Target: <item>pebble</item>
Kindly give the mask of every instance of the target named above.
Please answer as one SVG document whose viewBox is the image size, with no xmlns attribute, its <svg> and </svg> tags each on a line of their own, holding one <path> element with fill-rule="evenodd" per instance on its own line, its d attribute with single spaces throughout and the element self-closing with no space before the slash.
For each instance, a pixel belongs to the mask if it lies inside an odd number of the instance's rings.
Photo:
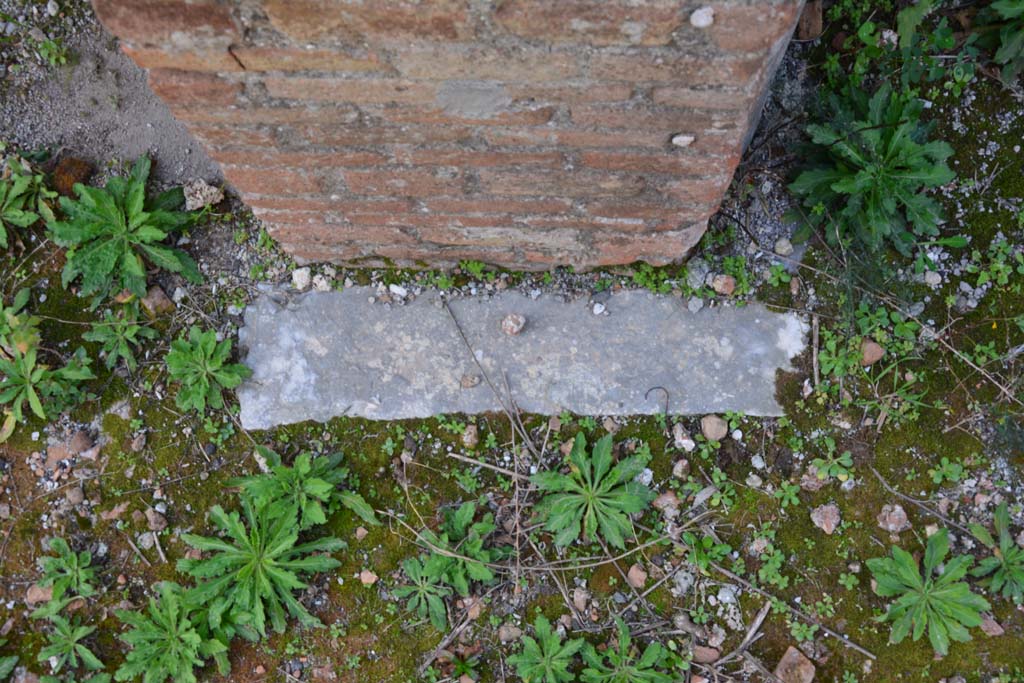
<svg viewBox="0 0 1024 683">
<path fill-rule="evenodd" d="M 885 350 L 876 342 L 870 339 L 864 339 L 861 345 L 861 365 L 867 367 L 879 361 L 885 354 Z"/>
<path fill-rule="evenodd" d="M 464 446 L 468 449 L 475 449 L 479 442 L 479 436 L 478 429 L 476 425 L 471 424 L 467 425 L 461 436 L 461 440 Z"/>
<path fill-rule="evenodd" d="M 688 134 L 679 133 L 672 136 L 671 143 L 675 146 L 681 148 L 689 147 L 696 140 L 695 136 Z"/>
<path fill-rule="evenodd" d="M 987 635 L 991 637 L 996 637 L 1004 635 L 1005 631 L 1003 627 L 990 615 L 984 615 L 979 628 Z"/>
<path fill-rule="evenodd" d="M 693 648 L 692 657 L 693 661 L 702 664 L 710 664 L 718 660 L 721 655 L 720 651 L 715 648 L 699 645 L 695 645 Z"/>
<path fill-rule="evenodd" d="M 506 335 L 515 336 L 521 333 L 526 324 L 526 318 L 520 314 L 512 313 L 505 316 L 501 323 L 501 329 Z"/>
<path fill-rule="evenodd" d="M 364 539 L 369 533 L 367 529 L 363 526 L 359 526 L 355 531 L 355 536 L 356 540 L 360 541 Z"/>
<path fill-rule="evenodd" d="M 774 245 L 774 251 L 778 256 L 788 257 L 794 252 L 794 248 L 790 238 L 782 237 L 777 240 Z"/>
<path fill-rule="evenodd" d="M 37 584 L 33 584 L 28 588 L 25 600 L 28 605 L 31 606 L 44 602 L 48 602 L 52 599 L 53 593 L 53 586 L 43 587 Z"/>
<path fill-rule="evenodd" d="M 901 505 L 897 504 L 885 504 L 877 517 L 878 526 L 882 529 L 891 533 L 898 533 L 910 529 L 911 525 L 905 512 Z"/>
<path fill-rule="evenodd" d="M 606 308 L 605 304 L 599 302 L 593 304 L 592 311 L 594 315 L 601 315 L 606 312 Z"/>
<path fill-rule="evenodd" d="M 189 211 L 193 211 L 217 204 L 223 201 L 224 197 L 224 193 L 222 189 L 210 185 L 201 179 L 193 179 L 184 184 L 183 191 L 185 198 L 185 208 Z"/>
<path fill-rule="evenodd" d="M 397 284 L 390 284 L 389 289 L 390 293 L 396 297 L 403 299 L 408 296 L 408 290 L 404 287 Z"/>
<path fill-rule="evenodd" d="M 728 434 L 728 424 L 724 419 L 717 415 L 712 414 L 704 416 L 701 420 L 701 430 L 705 438 L 711 441 L 722 441 Z"/>
<path fill-rule="evenodd" d="M 691 452 L 695 449 L 696 444 L 689 434 L 685 429 L 681 423 L 676 423 L 673 427 L 673 444 L 676 449 Z"/>
<path fill-rule="evenodd" d="M 318 274 L 312 277 L 312 285 L 314 290 L 320 292 L 327 292 L 331 290 L 331 286 L 332 284 L 331 279 L 326 276 L 321 274 Z"/>
<path fill-rule="evenodd" d="M 371 571 L 367 570 L 360 571 L 359 578 L 360 582 L 365 586 L 373 585 L 380 579 L 377 575 Z"/>
<path fill-rule="evenodd" d="M 712 283 L 712 287 L 716 293 L 725 296 L 730 296 L 734 293 L 736 285 L 736 281 L 733 276 L 725 274 L 719 274 L 714 276 Z"/>
<path fill-rule="evenodd" d="M 758 470 L 762 470 L 765 468 L 766 464 L 762 456 L 760 455 L 754 455 L 751 459 L 751 466 Z"/>
<path fill-rule="evenodd" d="M 627 582 L 634 588 L 640 589 L 644 587 L 646 583 L 648 575 L 646 571 L 638 564 L 633 564 L 630 568 L 627 574 Z"/>
<path fill-rule="evenodd" d="M 810 517 L 815 526 L 822 530 L 828 535 L 832 535 L 840 523 L 841 519 L 840 510 L 834 502 L 812 509 Z"/>
<path fill-rule="evenodd" d="M 148 527 L 151 531 L 163 531 L 168 525 L 166 518 L 161 514 L 152 508 L 147 508 L 145 515 L 147 521 Z"/>
<path fill-rule="evenodd" d="M 755 488 L 759 488 L 763 485 L 763 481 L 761 477 L 754 473 L 749 473 L 745 481 L 745 482 L 748 487 Z"/>
<path fill-rule="evenodd" d="M 59 13 L 60 9 L 58 3 L 54 0 L 49 0 L 46 7 L 46 11 L 49 16 L 54 17 Z"/>
<path fill-rule="evenodd" d="M 924 275 L 924 281 L 926 285 L 933 287 L 939 287 L 942 283 L 942 276 L 938 273 L 934 271 L 926 271 Z"/>
<path fill-rule="evenodd" d="M 708 28 L 714 24 L 714 9 L 708 6 L 704 6 L 694 11 L 690 16 L 689 20 L 691 25 L 701 29 Z"/>
<path fill-rule="evenodd" d="M 784 683 L 812 683 L 816 672 L 814 663 L 795 647 L 789 646 L 775 668 L 773 675 Z"/>
<path fill-rule="evenodd" d="M 151 532 L 145 532 L 138 535 L 137 540 L 138 545 L 142 550 L 151 549 L 155 544 L 155 535 Z"/>
<path fill-rule="evenodd" d="M 75 487 L 72 487 L 67 490 L 65 496 L 69 503 L 74 506 L 81 504 L 85 500 L 84 491 L 79 485 Z"/>
<path fill-rule="evenodd" d="M 672 472 L 674 477 L 681 480 L 685 480 L 688 476 L 690 472 L 690 464 L 688 460 L 684 458 L 679 460 L 674 464 Z"/>
<path fill-rule="evenodd" d="M 307 267 L 295 269 L 292 273 L 292 284 L 295 289 L 299 291 L 304 291 L 311 286 L 311 269 Z"/>
<path fill-rule="evenodd" d="M 515 625 L 506 623 L 500 626 L 497 633 L 498 637 L 501 642 L 506 643 L 518 640 L 522 636 L 523 631 Z"/>
<path fill-rule="evenodd" d="M 704 306 L 704 302 L 702 298 L 696 297 L 691 297 L 687 303 L 687 308 L 690 313 L 696 313 L 701 310 Z"/>
</svg>

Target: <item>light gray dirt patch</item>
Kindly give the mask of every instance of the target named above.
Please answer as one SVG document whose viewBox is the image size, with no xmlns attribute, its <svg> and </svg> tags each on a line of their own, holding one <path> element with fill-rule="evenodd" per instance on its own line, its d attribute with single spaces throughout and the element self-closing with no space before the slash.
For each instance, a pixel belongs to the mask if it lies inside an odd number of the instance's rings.
<svg viewBox="0 0 1024 683">
<path fill-rule="evenodd" d="M 49 67 L 27 65 L 19 74 L 9 73 L 0 82 L 0 139 L 28 151 L 47 147 L 56 156 L 70 155 L 89 161 L 99 168 L 113 158 L 129 163 L 146 152 L 155 159 L 154 176 L 163 182 L 179 184 L 196 177 L 212 182 L 221 180 L 221 171 L 182 124 L 174 119 L 169 109 L 149 88 L 145 72 L 118 49 L 115 40 L 89 16 L 86 24 L 67 40 L 72 60 L 65 66 Z"/>
<path fill-rule="evenodd" d="M 585 299 L 569 302 L 543 294 L 535 300 L 516 292 L 504 292 L 488 300 L 469 298 L 452 300 L 447 311 L 437 293 L 426 294 L 403 306 L 371 302 L 375 289 L 356 287 L 339 292 L 311 293 L 278 302 L 265 295 L 247 309 L 240 340 L 254 374 L 238 391 L 244 428 L 261 429 L 308 420 L 324 421 L 342 414 L 382 420 L 429 417 L 437 414 L 494 412 L 503 408 L 489 381 L 504 395 L 506 379 L 516 406 L 529 413 L 556 414 L 564 410 L 587 415 L 655 414 L 667 409 L 670 414 L 698 414 L 731 410 L 752 415 L 782 415 L 775 393 L 777 370 L 791 370 L 790 361 L 805 348 L 806 325 L 796 314 L 771 312 L 759 305 L 707 309 L 691 314 L 681 299 L 628 290 L 611 295 L 606 304 L 606 314 L 596 315 Z M 502 320 L 509 314 L 525 315 L 526 327 L 515 337 L 502 332 Z"/>
</svg>

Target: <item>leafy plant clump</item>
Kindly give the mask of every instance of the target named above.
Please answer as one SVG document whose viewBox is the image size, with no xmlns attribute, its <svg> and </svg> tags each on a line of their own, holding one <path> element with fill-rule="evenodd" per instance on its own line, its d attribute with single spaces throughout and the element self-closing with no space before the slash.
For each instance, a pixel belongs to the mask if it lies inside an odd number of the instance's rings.
<svg viewBox="0 0 1024 683">
<path fill-rule="evenodd" d="M 979 626 L 982 621 L 980 613 L 991 608 L 989 603 L 983 598 L 971 592 L 968 584 L 962 581 L 974 560 L 968 555 L 956 556 L 946 563 L 941 573 L 936 577 L 936 569 L 943 564 L 949 551 L 949 532 L 943 529 L 929 537 L 925 551 L 923 576 L 913 556 L 898 547 L 892 547 L 892 557 L 868 559 L 867 564 L 877 583 L 876 593 L 883 597 L 896 597 L 879 621 L 893 622 L 889 640 L 895 644 L 901 642 L 910 633 L 916 642 L 926 631 L 935 653 L 945 656 L 948 652 L 950 640 L 965 642 L 970 640 L 968 629 Z"/>
<path fill-rule="evenodd" d="M 119 638 L 132 648 L 114 675 L 117 681 L 131 681 L 141 676 L 143 683 L 162 683 L 168 679 L 176 683 L 196 683 L 195 668 L 203 666 L 206 658 L 215 657 L 220 665 L 221 673 L 227 674 L 226 645 L 215 638 L 204 637 L 200 632 L 200 626 L 189 612 L 180 586 L 166 581 L 158 585 L 159 599 L 150 598 L 148 609 L 144 613 L 118 609 L 116 616 L 131 628 Z"/>
<path fill-rule="evenodd" d="M 1001 78 L 1011 84 L 1024 72 L 1024 0 L 996 0 L 978 16 L 982 23 L 988 24 L 987 29 L 998 37 L 997 48 L 993 60 L 1002 66 Z"/>
<path fill-rule="evenodd" d="M 75 621 L 71 621 L 59 615 L 54 614 L 48 617 L 54 629 L 48 635 L 48 644 L 39 651 L 37 662 L 50 662 L 53 673 L 58 673 L 66 666 L 72 669 L 77 669 L 79 665 L 79 659 L 86 669 L 94 671 L 105 667 L 102 662 L 82 641 L 96 631 L 96 627 L 82 625 Z"/>
<path fill-rule="evenodd" d="M 53 586 L 54 600 L 67 593 L 83 597 L 90 597 L 96 592 L 91 583 L 95 577 L 95 570 L 91 566 L 91 553 L 87 551 L 74 552 L 65 540 L 59 537 L 51 539 L 49 547 L 57 556 L 44 556 L 40 561 L 44 575 L 39 583 L 43 586 Z"/>
<path fill-rule="evenodd" d="M 105 364 L 108 369 L 113 369 L 122 358 L 127 368 L 133 371 L 138 368 L 133 349 L 140 347 L 144 340 L 152 340 L 158 337 L 157 331 L 148 325 L 139 323 L 139 313 L 137 301 L 123 307 L 117 314 L 109 310 L 105 311 L 103 322 L 93 323 L 90 330 L 82 335 L 84 340 L 100 343 L 105 354 Z"/>
<path fill-rule="evenodd" d="M 617 618 L 616 622 L 618 633 L 618 647 L 610 647 L 602 655 L 590 643 L 583 649 L 583 658 L 587 666 L 582 673 L 583 683 L 673 683 L 677 678 L 656 669 L 666 659 L 667 651 L 659 642 L 651 642 L 642 653 L 633 646 L 629 629 L 623 621 Z"/>
<path fill-rule="evenodd" d="M 533 625 L 536 638 L 526 635 L 522 636 L 523 651 L 509 657 L 508 662 L 515 667 L 518 675 L 527 683 L 569 683 L 575 679 L 574 674 L 568 670 L 575 654 L 584 646 L 583 639 L 573 639 L 563 642 L 561 636 L 551 628 L 550 622 L 542 615 L 537 615 Z"/>
<path fill-rule="evenodd" d="M 20 173 L 12 167 L 12 171 L 9 178 L 0 179 L 0 247 L 7 248 L 9 240 L 8 230 L 16 227 L 25 228 L 30 226 L 39 220 L 40 215 L 32 210 L 34 182 L 33 176 Z"/>
<path fill-rule="evenodd" d="M 489 565 L 507 554 L 504 548 L 486 548 L 485 543 L 487 537 L 496 530 L 492 513 L 486 513 L 478 523 L 474 521 L 477 510 L 476 503 L 471 501 L 462 504 L 456 511 L 446 511 L 441 533 L 437 534 L 428 529 L 418 534 L 427 546 L 449 551 L 443 555 L 445 567 L 443 573 L 444 582 L 451 586 L 463 597 L 470 595 L 470 580 L 488 584 L 496 578 Z"/>
<path fill-rule="evenodd" d="M 407 609 L 422 619 L 429 618 L 432 625 L 440 631 L 447 629 L 447 609 L 444 599 L 451 594 L 451 590 L 443 584 L 445 573 L 447 569 L 447 558 L 434 553 L 424 561 L 419 558 L 411 558 L 403 562 L 402 567 L 411 584 L 395 588 L 393 594 L 400 599 L 407 599 Z"/>
<path fill-rule="evenodd" d="M 922 101 L 909 95 L 896 93 L 885 83 L 871 97 L 855 87 L 848 87 L 841 96 L 833 94 L 828 98 L 829 113 L 825 122 L 810 125 L 807 129 L 815 149 L 815 162 L 795 179 L 789 188 L 801 198 L 811 226 L 825 226 L 826 238 L 834 243 L 855 240 L 871 251 L 878 251 L 887 243 L 909 257 L 916 237 L 936 236 L 943 217 L 939 202 L 925 194 L 925 190 L 946 184 L 956 176 L 945 162 L 954 152 L 946 142 L 927 140 L 931 126 L 920 123 Z"/>
<path fill-rule="evenodd" d="M 230 340 L 217 341 L 216 332 L 212 330 L 204 332 L 194 325 L 189 331 L 188 339 L 180 338 L 171 342 L 171 349 L 165 360 L 171 378 L 182 384 L 175 398 L 176 405 L 183 410 L 195 409 L 202 414 L 208 406 L 219 410 L 224 407 L 223 389 L 234 389 L 253 373 L 246 365 L 227 363 L 232 344 Z"/>
<path fill-rule="evenodd" d="M 1003 502 L 996 509 L 993 522 L 998 538 L 998 543 L 985 528 L 976 524 L 971 526 L 972 533 L 978 540 L 992 551 L 992 556 L 984 558 L 971 572 L 972 576 L 983 577 L 986 587 L 1019 605 L 1024 601 L 1024 549 L 1017 544 L 1010 530 L 1010 521 L 1007 503 Z"/>
<path fill-rule="evenodd" d="M 38 361 L 38 348 L 33 346 L 23 351 L 15 346 L 11 357 L 0 356 L 0 405 L 11 405 L 10 411 L 0 432 L 0 442 L 6 440 L 13 431 L 15 424 L 24 418 L 23 407 L 27 403 L 32 413 L 44 420 L 76 404 L 83 396 L 79 383 L 96 377 L 89 368 L 91 361 L 82 348 L 78 348 L 64 366 L 54 369 Z"/>
<path fill-rule="evenodd" d="M 189 224 L 193 217 L 179 210 L 185 201 L 181 188 L 168 191 L 148 200 L 144 189 L 152 166 L 149 158 L 144 156 L 137 160 L 128 178 L 114 177 L 102 189 L 75 184 L 78 200 L 63 197 L 59 200 L 66 220 L 49 222 L 51 237 L 60 246 L 68 249 L 61 282 L 65 288 L 80 278 L 80 295 L 93 297 L 94 307 L 110 295 L 126 290 L 140 297 L 146 294 L 146 262 L 168 271 L 180 274 L 191 282 L 200 283 L 202 279 L 195 261 L 183 251 L 159 244 Z"/>
<path fill-rule="evenodd" d="M 299 525 L 296 512 L 293 508 L 286 514 L 279 514 L 267 507 L 257 508 L 248 498 L 242 497 L 242 516 L 237 512 L 226 513 L 219 505 L 210 510 L 210 520 L 224 535 L 224 539 L 190 534 L 183 535 L 183 540 L 192 547 L 213 554 L 207 559 L 180 559 L 177 568 L 202 582 L 190 594 L 200 604 L 209 605 L 210 627 L 217 628 L 223 615 L 250 620 L 252 627 L 262 636 L 266 635 L 267 619 L 277 633 L 285 632 L 287 614 L 292 614 L 303 626 L 321 626 L 320 622 L 297 601 L 292 591 L 308 587 L 299 575 L 330 570 L 341 563 L 323 554 L 342 549 L 345 545 L 341 540 L 329 537 L 298 544 Z"/>
<path fill-rule="evenodd" d="M 340 505 L 354 512 L 369 524 L 380 524 L 372 508 L 358 492 L 342 489 L 348 478 L 348 470 L 340 466 L 342 453 L 315 457 L 307 453 L 297 455 L 291 467 L 283 465 L 280 455 L 267 448 L 258 445 L 257 450 L 269 467 L 269 473 L 239 478 L 231 481 L 230 485 L 240 487 L 245 494 L 259 506 L 268 508 L 273 515 L 293 514 L 293 510 L 298 510 L 300 527 L 304 529 L 326 523 L 328 514 Z"/>
<path fill-rule="evenodd" d="M 544 472 L 534 475 L 531 480 L 539 490 L 550 493 L 538 503 L 536 510 L 546 530 L 555 534 L 554 543 L 561 547 L 567 546 L 582 534 L 590 542 L 595 541 L 598 530 L 603 539 L 616 548 L 624 548 L 626 535 L 632 530 L 632 524 L 628 515 L 644 511 L 655 496 L 651 489 L 633 480 L 646 467 L 646 461 L 640 454 L 625 458 L 613 466 L 612 451 L 612 437 L 608 435 L 600 439 L 594 446 L 592 454 L 588 455 L 586 440 L 582 433 L 576 436 L 569 458 L 570 473 Z"/>
</svg>

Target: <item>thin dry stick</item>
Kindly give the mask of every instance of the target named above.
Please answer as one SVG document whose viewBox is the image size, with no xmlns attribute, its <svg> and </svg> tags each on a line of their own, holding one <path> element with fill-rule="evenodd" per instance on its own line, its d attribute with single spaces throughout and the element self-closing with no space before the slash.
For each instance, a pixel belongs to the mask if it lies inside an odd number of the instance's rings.
<svg viewBox="0 0 1024 683">
<path fill-rule="evenodd" d="M 843 642 L 846 646 L 857 651 L 874 660 L 876 656 L 847 637 L 831 629 L 812 617 L 792 607 L 785 602 L 779 601 L 792 615 L 819 627 L 820 630 Z M 731 580 L 739 583 L 749 590 L 756 593 L 765 598 L 773 601 L 778 600 L 772 594 L 754 585 L 745 579 L 714 562 L 709 562 L 709 566 Z M 678 547 L 687 551 L 691 548 L 679 540 L 670 538 L 671 542 Z M 653 531 L 637 523 L 638 528 L 653 534 Z"/>
<path fill-rule="evenodd" d="M 125 539 L 129 546 L 148 568 L 153 566 L 148 559 L 144 556 L 140 550 L 126 533 L 124 533 Z"/>
<path fill-rule="evenodd" d="M 494 384 L 486 370 L 479 360 L 461 325 L 451 309 L 447 301 L 442 300 L 443 305 L 453 322 L 472 359 L 499 402 L 503 410 L 512 422 L 513 430 L 521 430 L 520 435 L 524 442 L 534 455 L 538 455 L 534 450 L 528 434 L 513 414 L 514 404 L 512 406 L 506 405 L 505 399 Z M 511 394 L 508 398 L 511 404 Z"/>
<path fill-rule="evenodd" d="M 872 471 L 886 490 L 890 493 L 911 504 L 917 507 L 928 514 L 937 518 L 947 525 L 955 527 L 963 533 L 970 535 L 970 530 L 930 508 L 925 503 L 900 492 L 891 486 L 873 466 Z"/>
<path fill-rule="evenodd" d="M 163 550 L 160 542 L 158 532 L 152 532 L 154 537 L 155 545 L 162 562 L 166 564 L 167 562 L 167 558 Z"/>
</svg>

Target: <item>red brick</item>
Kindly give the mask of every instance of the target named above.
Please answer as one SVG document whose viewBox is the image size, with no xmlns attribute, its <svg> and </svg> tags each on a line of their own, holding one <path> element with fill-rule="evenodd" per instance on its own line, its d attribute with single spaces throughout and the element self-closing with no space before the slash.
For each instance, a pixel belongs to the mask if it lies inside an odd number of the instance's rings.
<svg viewBox="0 0 1024 683">
<path fill-rule="evenodd" d="M 411 108 L 381 108 L 377 109 L 363 108 L 367 111 L 391 123 L 406 124 L 445 125 L 515 126 L 544 124 L 551 120 L 558 111 L 555 107 L 543 106 L 539 108 L 500 112 L 492 115 L 482 115 L 478 118 L 457 115 L 438 110 Z"/>
<path fill-rule="evenodd" d="M 242 91 L 241 84 L 229 81 L 213 74 L 167 69 L 153 69 L 148 72 L 149 85 L 158 96 L 173 103 L 176 107 L 219 107 L 236 104 Z"/>
<path fill-rule="evenodd" d="M 128 44 L 122 44 L 122 50 L 141 67 L 147 69 L 168 69 L 192 71 L 231 72 L 242 71 L 242 67 L 232 56 L 226 47 L 183 50 L 161 47 L 157 48 L 135 47 Z"/>
<path fill-rule="evenodd" d="M 431 228 L 427 227 L 417 229 L 417 233 L 423 241 L 461 246 L 486 247 L 507 247 L 514 244 L 518 248 L 531 248 L 573 250 L 579 247 L 579 236 L 575 231 L 565 230 L 540 230 L 511 224 L 473 227 L 452 226 Z"/>
<path fill-rule="evenodd" d="M 407 77 L 440 80 L 458 79 L 495 80 L 505 83 L 525 83 L 568 80 L 580 76 L 579 56 L 570 52 L 559 52 L 535 49 L 509 49 L 505 50 L 489 47 L 463 46 L 437 47 L 425 49 L 406 48 L 396 53 L 393 60 L 394 66 Z"/>
<path fill-rule="evenodd" d="M 431 0 L 425 3 L 414 0 L 368 0 L 357 2 L 342 0 L 263 0 L 262 5 L 274 26 L 292 38 L 301 42 L 314 41 L 321 38 L 351 42 L 362 42 L 368 38 L 391 40 L 414 39 L 457 40 L 468 38 L 471 34 L 468 11 L 470 0 Z"/>
<path fill-rule="evenodd" d="M 275 137 L 271 129 L 263 127 L 223 126 L 196 124 L 189 124 L 188 128 L 189 132 L 210 148 L 257 147 L 273 147 L 276 143 Z"/>
<path fill-rule="evenodd" d="M 227 5 L 216 0 L 93 0 L 93 6 L 99 19 L 109 31 L 123 40 L 140 45 L 151 45 L 169 43 L 173 36 L 186 36 L 192 40 L 198 40 L 219 38 L 227 42 L 238 37 L 238 32 Z"/>
<path fill-rule="evenodd" d="M 410 164 L 416 166 L 449 166 L 472 167 L 510 166 L 541 166 L 549 168 L 561 168 L 565 162 L 565 156 L 557 152 L 510 152 L 422 149 L 398 149 L 393 152 L 397 163 Z"/>
<path fill-rule="evenodd" d="M 278 152 L 274 150 L 225 150 L 215 152 L 213 155 L 220 164 L 246 166 L 257 168 L 270 168 L 286 166 L 304 168 L 364 167 L 380 165 L 388 161 L 387 157 L 377 152 L 350 150 L 326 153 L 298 152 Z"/>
<path fill-rule="evenodd" d="M 268 93 L 273 97 L 309 101 L 350 102 L 362 104 L 433 104 L 436 96 L 436 86 L 431 84 L 392 79 L 349 79 L 327 78 L 279 78 L 271 77 L 264 80 Z"/>
<path fill-rule="evenodd" d="M 796 23 L 801 3 L 795 0 L 788 0 L 779 4 L 759 3 L 747 6 L 728 3 L 714 5 L 715 12 L 713 25 L 708 29 L 713 40 L 720 49 L 737 52 L 761 52 L 769 50 L 780 39 L 789 35 Z"/>
<path fill-rule="evenodd" d="M 684 86 L 671 85 L 655 87 L 652 94 L 653 101 L 659 105 L 710 110 L 733 110 L 746 113 L 749 109 L 753 97 L 743 89 L 697 89 Z"/>
<path fill-rule="evenodd" d="M 607 103 L 627 101 L 633 97 L 634 89 L 631 84 L 619 83 L 589 83 L 585 85 L 541 84 L 507 84 L 504 89 L 514 101 L 525 105 L 529 103 L 540 104 L 558 103 L 565 104 L 596 103 L 596 102 Z"/>
<path fill-rule="evenodd" d="M 583 151 L 578 155 L 582 164 L 590 168 L 648 173 L 701 175 L 713 161 L 709 156 L 689 153 L 685 149 L 678 152 L 662 154 L 652 153 L 621 153 L 605 151 Z"/>
<path fill-rule="evenodd" d="M 360 242 L 374 244 L 416 243 L 417 238 L 401 227 L 360 225 L 356 226 L 323 222 L 303 222 L 297 223 L 274 222 L 271 235 L 280 235 L 283 240 L 308 243 L 318 242 L 330 245 L 347 242 Z"/>
<path fill-rule="evenodd" d="M 591 78 L 607 81 L 681 83 L 691 86 L 744 86 L 756 76 L 763 65 L 761 57 L 740 57 L 726 56 L 711 58 L 686 55 L 669 55 L 661 58 L 653 54 L 620 54 L 600 53 L 592 56 L 589 62 L 588 73 Z"/>
<path fill-rule="evenodd" d="M 309 198 L 263 197 L 249 201 L 255 211 L 270 214 L 276 211 L 318 211 L 326 213 L 332 212 L 346 215 L 353 214 L 380 214 L 388 212 L 399 213 L 406 213 L 414 210 L 414 202 L 408 199 L 387 198 L 379 200 L 364 200 Z"/>
<path fill-rule="evenodd" d="M 666 195 L 684 202 L 700 203 L 711 202 L 720 202 L 725 191 L 731 182 L 732 176 L 731 170 L 728 175 L 724 174 L 711 177 L 707 176 L 696 178 L 684 178 L 671 181 L 663 184 L 658 189 Z"/>
<path fill-rule="evenodd" d="M 399 170 L 380 169 L 363 171 L 345 171 L 344 180 L 350 192 L 361 195 L 380 195 L 404 197 L 425 197 L 441 195 L 463 195 L 466 180 L 463 173 L 459 172 L 444 174 L 422 170 Z"/>
<path fill-rule="evenodd" d="M 233 53 L 244 66 L 247 71 L 332 71 L 356 73 L 390 71 L 391 67 L 376 55 L 357 57 L 338 50 L 265 47 L 249 47 L 239 46 L 232 48 Z"/>
<path fill-rule="evenodd" d="M 556 214 L 572 211 L 572 201 L 561 199 L 526 200 L 519 199 L 515 200 L 501 197 L 485 198 L 474 198 L 465 199 L 449 198 L 428 199 L 425 203 L 427 210 L 443 213 L 454 214 L 528 214 L 551 213 Z"/>
<path fill-rule="evenodd" d="M 626 2 L 616 0 L 505 0 L 495 12 L 495 22 L 518 37 L 557 43 L 578 43 L 601 46 L 614 45 L 664 45 L 670 42 L 673 32 L 685 21 L 679 0 L 646 0 L 639 2 Z"/>
<path fill-rule="evenodd" d="M 599 131 L 542 127 L 534 128 L 497 128 L 483 132 L 482 136 L 489 144 L 496 145 L 561 146 L 573 148 L 632 148 L 637 147 L 662 149 L 667 147 L 669 142 L 664 132 L 631 131 Z"/>
<path fill-rule="evenodd" d="M 330 147 L 361 146 L 394 144 L 399 145 L 414 145 L 468 142 L 476 136 L 475 129 L 463 126 L 390 126 L 378 125 L 368 126 L 361 123 L 349 125 L 301 125 L 279 129 L 279 137 L 285 146 L 303 144 Z"/>
<path fill-rule="evenodd" d="M 187 101 L 185 106 L 178 106 L 171 100 L 169 106 L 176 117 L 188 123 L 234 125 L 287 124 L 303 124 L 308 123 L 328 125 L 335 124 L 348 124 L 358 117 L 358 113 L 351 109 L 339 106 L 306 105 L 270 107 L 238 106 L 234 107 L 218 108 L 191 106 Z"/>
<path fill-rule="evenodd" d="M 271 170 L 263 168 L 224 166 L 224 170 L 227 180 L 243 194 L 252 195 L 289 195 L 316 194 L 320 192 L 321 185 L 306 172 L 286 169 L 275 169 Z"/>
<path fill-rule="evenodd" d="M 660 130 L 666 133 L 677 131 L 729 130 L 736 128 L 739 123 L 744 121 L 740 112 L 701 111 L 692 109 L 660 108 L 655 109 L 641 108 L 615 108 L 596 105 L 584 105 L 573 109 L 571 114 L 574 125 L 598 128 L 608 128 L 654 130 Z"/>
<path fill-rule="evenodd" d="M 610 265 L 640 261 L 644 261 L 657 265 L 666 265 L 682 258 L 698 242 L 706 227 L 705 223 L 697 223 L 683 226 L 679 230 L 662 232 L 645 235 L 622 234 L 611 232 L 591 235 L 592 254 L 588 254 L 588 262 L 600 265 Z"/>
<path fill-rule="evenodd" d="M 590 171 L 546 171 L 519 172 L 502 170 L 483 169 L 479 173 L 481 186 L 491 194 L 516 196 L 525 195 L 563 197 L 631 197 L 643 192 L 645 185 L 644 179 L 638 175 L 613 174 Z"/>
</svg>

